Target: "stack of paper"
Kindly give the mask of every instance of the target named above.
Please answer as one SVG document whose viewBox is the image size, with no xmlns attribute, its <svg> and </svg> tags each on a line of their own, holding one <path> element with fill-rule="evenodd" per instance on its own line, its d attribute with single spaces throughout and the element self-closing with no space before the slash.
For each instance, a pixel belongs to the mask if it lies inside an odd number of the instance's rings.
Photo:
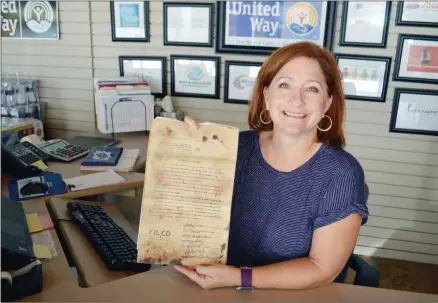
<svg viewBox="0 0 438 303">
<path fill-rule="evenodd" d="M 125 179 L 112 170 L 107 171 L 98 173 L 83 175 L 74 178 L 64 179 L 67 186 L 71 191 L 77 191 L 109 185 L 122 183 L 125 182 Z"/>
</svg>

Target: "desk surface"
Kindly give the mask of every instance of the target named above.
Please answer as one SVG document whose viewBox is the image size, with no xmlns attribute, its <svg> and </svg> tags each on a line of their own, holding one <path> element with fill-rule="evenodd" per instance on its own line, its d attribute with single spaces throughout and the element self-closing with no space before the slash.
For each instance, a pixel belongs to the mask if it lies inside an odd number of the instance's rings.
<svg viewBox="0 0 438 303">
<path fill-rule="evenodd" d="M 125 178 L 126 182 L 118 184 L 106 186 L 80 191 L 73 192 L 69 191 L 66 193 L 55 197 L 74 198 L 85 197 L 93 195 L 105 194 L 106 193 L 142 187 L 144 183 L 144 175 L 146 159 L 147 145 L 147 135 L 144 133 L 135 133 L 117 134 L 116 138 L 122 139 L 121 141 L 117 146 L 122 146 L 127 149 L 140 149 L 140 154 L 135 166 L 133 172 L 116 172 L 124 178 Z M 48 171 L 58 173 L 64 178 L 69 178 L 85 174 L 94 173 L 88 171 L 83 173 L 80 169 L 82 158 L 69 162 L 54 161 L 48 160 Z M 9 195 L 8 183 L 11 178 L 12 177 L 2 174 L 1 187 L 3 195 Z M 89 136 L 99 136 L 93 133 Z"/>
<path fill-rule="evenodd" d="M 246 293 L 239 293 L 233 288 L 227 288 L 212 290 L 202 290 L 194 283 L 183 276 L 171 267 L 156 268 L 144 273 L 129 276 L 105 283 L 86 288 L 79 287 L 72 274 L 56 233 L 52 230 L 52 234 L 59 256 L 51 260 L 43 260 L 44 291 L 40 293 L 23 299 L 22 301 L 70 301 L 141 302 L 151 301 L 156 302 L 172 301 L 177 302 L 254 302 L 258 301 L 295 302 L 321 301 L 352 302 L 368 302 L 372 301 L 379 302 L 407 302 L 411 301 L 424 302 L 438 302 L 438 296 L 433 295 L 391 290 L 362 287 L 344 284 L 333 284 L 326 286 L 304 291 L 276 290 L 256 290 Z M 47 209 L 42 199 L 22 203 L 26 212 L 37 212 L 41 214 L 47 213 Z M 95 251 L 89 251 L 88 255 L 94 255 Z"/>
<path fill-rule="evenodd" d="M 49 207 L 54 216 L 53 220 L 58 223 L 59 230 L 77 269 L 78 273 L 86 287 L 89 287 L 119 279 L 135 274 L 134 272 L 126 271 L 113 271 L 108 269 L 96 253 L 92 245 L 87 239 L 79 228 L 72 220 L 67 208 L 67 202 L 70 200 L 52 198 L 49 203 Z M 137 242 L 137 234 L 119 211 L 114 206 L 97 202 L 83 201 L 75 201 L 75 202 L 88 204 L 101 205 L 105 210 L 114 220 L 128 235 L 134 242 Z"/>
</svg>

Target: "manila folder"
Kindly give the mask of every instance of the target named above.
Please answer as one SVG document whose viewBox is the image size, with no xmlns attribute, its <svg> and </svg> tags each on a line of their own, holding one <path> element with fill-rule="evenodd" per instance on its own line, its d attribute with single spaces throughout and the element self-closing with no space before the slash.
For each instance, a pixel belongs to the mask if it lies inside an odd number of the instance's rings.
<svg viewBox="0 0 438 303">
<path fill-rule="evenodd" d="M 142 263 L 161 264 L 180 263 L 187 266 L 202 264 L 226 264 L 230 218 L 238 146 L 239 128 L 208 123 L 203 124 L 197 129 L 191 129 L 185 122 L 163 118 L 157 118 L 153 120 L 148 143 L 147 157 L 137 245 L 138 253 L 137 261 Z"/>
</svg>

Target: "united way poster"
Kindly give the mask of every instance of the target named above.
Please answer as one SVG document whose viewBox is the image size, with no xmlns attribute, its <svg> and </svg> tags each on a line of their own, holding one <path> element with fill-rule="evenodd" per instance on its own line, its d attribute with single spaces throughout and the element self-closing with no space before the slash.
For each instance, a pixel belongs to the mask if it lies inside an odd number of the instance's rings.
<svg viewBox="0 0 438 303">
<path fill-rule="evenodd" d="M 59 39 L 59 26 L 58 3 L 57 1 L 52 1 L 37 0 L 33 1 L 1 1 L 1 38 L 16 38 L 20 39 L 24 38 L 29 39 Z"/>
<path fill-rule="evenodd" d="M 324 36 L 326 24 L 327 6 L 327 2 L 317 2 L 265 1 L 227 1 L 225 6 L 224 35 L 224 44 L 230 46 L 279 47 L 300 41 L 310 41 L 322 46 L 324 45 Z"/>
</svg>

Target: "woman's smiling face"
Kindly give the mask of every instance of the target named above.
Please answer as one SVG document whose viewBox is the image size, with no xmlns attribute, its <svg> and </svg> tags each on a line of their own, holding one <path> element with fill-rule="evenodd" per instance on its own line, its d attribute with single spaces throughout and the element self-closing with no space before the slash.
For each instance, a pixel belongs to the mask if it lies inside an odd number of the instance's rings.
<svg viewBox="0 0 438 303">
<path fill-rule="evenodd" d="M 269 86 L 264 88 L 264 99 L 271 118 L 274 125 L 274 130 L 291 135 L 297 135 L 315 131 L 317 126 L 330 106 L 333 99 L 329 96 L 325 78 L 321 68 L 316 60 L 304 57 L 298 57 L 285 64 L 275 76 Z"/>
</svg>

